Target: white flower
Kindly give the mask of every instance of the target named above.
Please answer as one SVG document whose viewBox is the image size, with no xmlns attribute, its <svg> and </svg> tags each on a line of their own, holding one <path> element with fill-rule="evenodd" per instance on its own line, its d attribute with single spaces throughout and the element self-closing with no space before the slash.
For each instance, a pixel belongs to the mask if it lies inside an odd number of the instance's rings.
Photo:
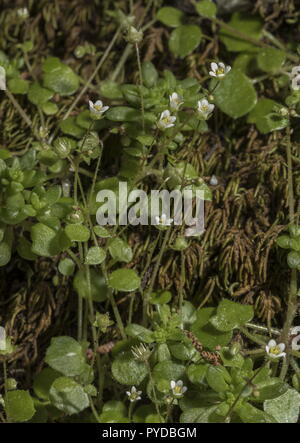
<svg viewBox="0 0 300 443">
<path fill-rule="evenodd" d="M 209 103 L 207 99 L 203 99 L 199 101 L 198 102 L 197 107 L 197 111 L 199 115 L 200 116 L 206 120 L 207 120 L 209 116 L 213 111 L 215 107 L 214 105 Z"/>
<path fill-rule="evenodd" d="M 285 354 L 287 353 L 283 352 L 285 348 L 285 344 L 283 343 L 281 343 L 277 344 L 275 340 L 273 340 L 273 339 L 269 341 L 265 348 L 267 353 L 269 356 L 269 357 L 274 359 L 284 357 L 287 355 Z"/>
<path fill-rule="evenodd" d="M 187 390 L 187 387 L 185 386 L 183 386 L 183 382 L 182 380 L 178 380 L 176 383 L 173 379 L 170 383 L 170 385 L 172 392 L 175 397 L 182 397 Z"/>
<path fill-rule="evenodd" d="M 130 401 L 131 402 L 135 402 L 141 399 L 141 397 L 142 391 L 136 391 L 138 390 L 134 387 L 136 386 L 132 386 L 131 390 L 126 392 L 127 395 Z"/>
<path fill-rule="evenodd" d="M 209 185 L 216 186 L 218 185 L 218 180 L 216 176 L 214 175 L 212 175 L 209 183 L 211 184 Z"/>
<path fill-rule="evenodd" d="M 292 89 L 296 91 L 300 90 L 300 75 L 295 76 L 292 80 L 292 86 L 291 84 Z"/>
<path fill-rule="evenodd" d="M 17 9 L 17 14 L 20 18 L 24 20 L 28 18 L 29 16 L 29 12 L 27 8 L 25 7 L 23 8 L 21 8 Z"/>
<path fill-rule="evenodd" d="M 300 349 L 300 326 L 299 326 L 292 328 L 290 331 L 290 335 L 294 336 L 291 343 L 292 350 L 299 351 Z"/>
<path fill-rule="evenodd" d="M 89 106 L 91 113 L 95 115 L 96 116 L 100 116 L 104 113 L 109 109 L 109 106 L 103 106 L 103 102 L 101 100 L 97 100 L 94 104 L 90 99 L 89 102 Z"/>
<path fill-rule="evenodd" d="M 218 63 L 213 62 L 212 64 L 211 62 L 211 70 L 209 73 L 209 74 L 211 77 L 222 78 L 231 70 L 231 66 L 224 66 L 226 65 L 222 62 Z"/>
<path fill-rule="evenodd" d="M 157 216 L 155 217 L 155 221 L 156 225 L 165 226 L 169 226 L 173 223 L 173 219 L 171 218 L 167 218 L 166 214 L 162 214 L 161 217 Z"/>
<path fill-rule="evenodd" d="M 181 96 L 175 92 L 171 95 L 169 96 L 170 104 L 170 109 L 173 111 L 178 111 L 180 107 L 184 102 Z"/>
<path fill-rule="evenodd" d="M 162 112 L 159 120 L 157 124 L 159 129 L 164 130 L 172 127 L 175 125 L 176 117 L 171 115 L 169 110 L 166 110 Z"/>
</svg>

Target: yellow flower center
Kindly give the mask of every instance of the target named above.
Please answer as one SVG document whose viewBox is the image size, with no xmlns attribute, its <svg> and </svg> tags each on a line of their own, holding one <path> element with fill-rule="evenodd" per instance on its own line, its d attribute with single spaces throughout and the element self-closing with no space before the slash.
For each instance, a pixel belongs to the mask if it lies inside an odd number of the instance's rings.
<svg viewBox="0 0 300 443">
<path fill-rule="evenodd" d="M 225 72 L 224 68 L 220 67 L 219 67 L 216 72 L 218 76 L 219 75 L 223 75 Z"/>
<path fill-rule="evenodd" d="M 280 354 L 281 351 L 280 350 L 278 346 L 277 346 L 270 348 L 270 353 L 276 355 Z"/>
<path fill-rule="evenodd" d="M 101 105 L 94 105 L 94 109 L 97 111 L 101 111 L 102 107 Z"/>
</svg>

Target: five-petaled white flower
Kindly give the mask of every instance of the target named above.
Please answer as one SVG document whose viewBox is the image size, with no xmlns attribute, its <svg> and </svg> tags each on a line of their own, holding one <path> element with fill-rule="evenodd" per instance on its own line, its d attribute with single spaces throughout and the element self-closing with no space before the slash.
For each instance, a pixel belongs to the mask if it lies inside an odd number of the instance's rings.
<svg viewBox="0 0 300 443">
<path fill-rule="evenodd" d="M 136 386 L 132 386 L 131 390 L 126 392 L 127 395 L 130 401 L 131 402 L 135 402 L 141 399 L 141 397 L 142 391 L 136 391 L 138 390 L 134 387 Z"/>
<path fill-rule="evenodd" d="M 285 354 L 287 353 L 283 352 L 285 348 L 285 344 L 283 343 L 281 343 L 277 344 L 275 340 L 273 340 L 273 339 L 269 341 L 265 348 L 267 353 L 269 356 L 269 357 L 274 359 L 284 357 L 287 355 Z"/>
<path fill-rule="evenodd" d="M 155 221 L 156 225 L 165 226 L 169 226 L 173 223 L 173 219 L 171 218 L 167 218 L 166 214 L 163 213 L 161 216 L 162 217 L 158 216 L 155 217 Z"/>
<path fill-rule="evenodd" d="M 204 118 L 206 121 L 210 115 L 213 111 L 215 107 L 214 105 L 209 103 L 207 99 L 203 99 L 199 101 L 198 102 L 197 107 L 197 111 L 200 117 Z"/>
<path fill-rule="evenodd" d="M 89 102 L 89 107 L 92 114 L 96 116 L 102 116 L 102 114 L 106 112 L 109 108 L 109 106 L 103 106 L 103 102 L 101 100 L 97 100 L 94 104 L 90 99 Z"/>
<path fill-rule="evenodd" d="M 292 350 L 299 351 L 300 349 L 300 326 L 295 326 L 297 327 L 293 327 L 290 331 L 290 335 L 296 337 L 293 337 L 291 344 Z"/>
<path fill-rule="evenodd" d="M 211 67 L 209 74 L 211 77 L 222 78 L 231 70 L 231 66 L 224 66 L 226 65 L 222 62 L 218 62 L 220 63 L 213 62 L 210 67 Z"/>
<path fill-rule="evenodd" d="M 182 397 L 187 390 L 187 387 L 185 386 L 183 386 L 183 381 L 181 380 L 176 381 L 172 380 L 170 383 L 171 391 L 172 389 L 173 396 L 178 397 Z"/>
<path fill-rule="evenodd" d="M 173 111 L 178 111 L 180 107 L 184 102 L 181 96 L 175 92 L 171 95 L 169 96 L 170 104 L 170 109 Z"/>
<path fill-rule="evenodd" d="M 159 129 L 164 130 L 172 127 L 175 125 L 176 117 L 171 115 L 169 110 L 166 110 L 162 112 L 159 120 L 157 124 Z"/>
</svg>

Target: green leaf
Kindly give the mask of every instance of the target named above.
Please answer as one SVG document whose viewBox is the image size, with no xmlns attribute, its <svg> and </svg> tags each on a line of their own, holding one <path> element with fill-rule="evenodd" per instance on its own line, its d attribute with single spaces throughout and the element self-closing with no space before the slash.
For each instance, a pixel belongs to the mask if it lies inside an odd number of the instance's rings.
<svg viewBox="0 0 300 443">
<path fill-rule="evenodd" d="M 176 363 L 170 360 L 165 360 L 156 364 L 154 368 L 153 369 L 153 378 L 156 383 L 157 383 L 161 380 L 167 380 L 169 383 L 172 379 L 176 381 L 182 378 L 185 372 L 185 366 L 181 364 Z"/>
<path fill-rule="evenodd" d="M 218 330 L 224 332 L 233 330 L 239 326 L 244 324 L 252 319 L 254 314 L 252 306 L 248 305 L 242 305 L 225 299 L 220 302 L 217 309 L 217 314 L 210 320 L 212 325 Z"/>
<path fill-rule="evenodd" d="M 45 64 L 43 68 L 44 70 L 43 82 L 45 87 L 63 96 L 67 96 L 71 95 L 76 92 L 79 87 L 79 78 L 73 71 L 70 67 L 60 62 L 59 63 L 56 61 L 52 70 L 50 70 L 48 63 L 47 67 L 47 71 L 45 73 Z"/>
<path fill-rule="evenodd" d="M 55 380 L 51 387 L 49 395 L 52 404 L 58 409 L 64 412 L 68 415 L 76 414 L 86 409 L 89 405 L 89 399 L 82 386 L 75 381 L 67 377 L 60 377 Z"/>
<path fill-rule="evenodd" d="M 291 241 L 292 239 L 287 235 L 280 235 L 276 240 L 277 245 L 282 248 L 285 249 L 291 249 Z"/>
<path fill-rule="evenodd" d="M 29 85 L 30 85 L 29 81 L 19 78 L 13 78 L 8 80 L 8 88 L 12 94 L 27 94 L 29 89 Z"/>
<path fill-rule="evenodd" d="M 206 379 L 209 386 L 216 392 L 225 392 L 229 390 L 229 386 L 227 382 L 231 380 L 227 378 L 229 375 L 223 366 L 209 366 L 209 367 L 206 374 Z M 226 378 L 227 380 L 224 379 Z"/>
<path fill-rule="evenodd" d="M 270 415 L 265 412 L 260 410 L 248 403 L 243 403 L 238 407 L 236 408 L 236 412 L 240 418 L 241 418 L 244 423 L 273 423 L 276 421 Z"/>
<path fill-rule="evenodd" d="M 215 308 L 204 308 L 197 311 L 197 319 L 193 325 L 192 324 L 191 330 L 196 336 L 203 345 L 211 350 L 215 350 L 216 346 L 224 346 L 228 344 L 231 339 L 232 335 L 232 331 L 226 332 L 220 332 L 210 323 L 210 319 L 216 312 Z"/>
<path fill-rule="evenodd" d="M 172 356 L 178 360 L 182 360 L 184 361 L 188 360 L 190 361 L 196 354 L 197 356 L 197 352 L 191 343 L 170 343 L 168 346 Z"/>
<path fill-rule="evenodd" d="M 105 301 L 107 298 L 108 288 L 104 277 L 101 272 L 97 271 L 93 269 L 90 269 L 91 296 L 94 301 L 99 302 Z M 84 270 L 81 270 L 76 273 L 73 283 L 74 288 L 80 297 L 88 299 L 89 297 L 89 288 L 86 273 Z"/>
<path fill-rule="evenodd" d="M 102 411 L 104 412 L 115 411 L 116 411 L 120 413 L 121 415 L 125 416 L 127 411 L 127 409 L 123 402 L 116 400 L 110 400 L 104 403 Z"/>
<path fill-rule="evenodd" d="M 300 395 L 297 391 L 293 389 L 289 389 L 282 395 L 274 399 L 264 401 L 264 411 L 273 417 L 279 423 L 298 423 L 300 404 Z"/>
<path fill-rule="evenodd" d="M 164 24 L 171 27 L 176 27 L 181 26 L 184 15 L 182 11 L 176 8 L 170 7 L 163 7 L 161 8 L 160 8 L 157 14 L 157 19 L 163 23 Z"/>
<path fill-rule="evenodd" d="M 149 302 L 152 304 L 159 304 L 157 305 L 169 303 L 172 297 L 172 295 L 170 291 L 158 291 L 160 292 L 152 293 Z"/>
<path fill-rule="evenodd" d="M 187 371 L 187 375 L 191 383 L 201 385 L 205 385 L 206 375 L 208 368 L 208 364 L 201 363 L 199 364 L 192 364 L 188 367 Z"/>
<path fill-rule="evenodd" d="M 137 338 L 141 341 L 147 343 L 152 343 L 154 340 L 152 331 L 138 324 L 130 323 L 125 329 L 125 331 L 128 336 Z"/>
<path fill-rule="evenodd" d="M 33 416 L 35 412 L 35 409 L 32 397 L 30 395 L 27 391 L 21 390 L 13 390 L 15 391 L 10 391 L 6 393 L 5 400 L 5 410 L 9 420 L 16 422 L 22 422 L 30 420 Z"/>
<path fill-rule="evenodd" d="M 250 37 L 257 40 L 261 39 L 263 28 L 263 22 L 260 17 L 251 15 L 247 13 L 236 12 L 232 15 L 231 19 L 227 24 L 237 31 L 243 33 L 246 37 Z M 257 50 L 257 46 L 239 36 L 235 35 L 235 33 L 221 27 L 220 36 L 221 41 L 224 43 L 228 51 L 236 52 L 245 51 L 253 51 Z"/>
<path fill-rule="evenodd" d="M 66 258 L 60 261 L 58 265 L 58 269 L 61 274 L 65 276 L 71 276 L 74 272 L 75 268 L 75 264 L 72 259 Z"/>
<path fill-rule="evenodd" d="M 284 51 L 274 48 L 264 48 L 259 50 L 259 52 L 257 56 L 257 60 L 258 66 L 262 71 L 270 73 L 274 73 L 278 72 L 284 63 L 285 61 L 286 56 Z"/>
<path fill-rule="evenodd" d="M 199 45 L 201 41 L 202 36 L 202 32 L 199 26 L 195 25 L 182 25 L 172 31 L 169 41 L 169 47 L 173 54 L 180 57 L 185 57 L 193 52 Z"/>
<path fill-rule="evenodd" d="M 64 134 L 71 135 L 77 138 L 80 138 L 84 136 L 85 132 L 83 128 L 76 124 L 76 118 L 74 117 L 70 117 L 62 121 L 58 124 L 60 128 Z"/>
<path fill-rule="evenodd" d="M 85 361 L 81 345 L 77 341 L 71 337 L 65 336 L 55 337 L 51 339 L 51 343 L 47 350 L 45 360 L 48 365 L 53 369 L 67 376 L 75 376 L 79 375 L 84 371 L 85 365 Z"/>
<path fill-rule="evenodd" d="M 119 84 L 115 82 L 108 80 L 101 82 L 100 87 L 100 94 L 105 98 L 111 99 L 114 100 L 119 100 L 123 98 L 123 95 Z"/>
<path fill-rule="evenodd" d="M 88 241 L 90 237 L 90 233 L 89 229 L 85 226 L 80 224 L 70 224 L 65 226 L 65 231 L 67 235 L 70 239 L 72 241 L 80 242 L 84 242 Z"/>
<path fill-rule="evenodd" d="M 54 230 L 42 223 L 38 223 L 33 225 L 31 229 L 32 252 L 40 256 L 49 257 L 56 255 L 59 251 L 57 246 L 56 239 L 57 234 Z"/>
<path fill-rule="evenodd" d="M 220 353 L 221 358 L 225 367 L 233 367 L 242 368 L 244 363 L 244 360 L 241 354 L 232 355 L 230 352 L 230 348 L 228 347 L 223 347 Z"/>
<path fill-rule="evenodd" d="M 202 16 L 212 18 L 216 16 L 217 11 L 217 7 L 215 3 L 212 2 L 214 1 L 208 0 L 202 0 L 197 3 L 196 4 L 196 11 Z"/>
<path fill-rule="evenodd" d="M 110 287 L 118 291 L 130 292 L 135 290 L 139 288 L 141 282 L 140 278 L 134 270 L 130 269 L 123 268 L 115 271 L 110 274 L 108 278 L 108 283 Z"/>
<path fill-rule="evenodd" d="M 21 236 L 18 240 L 17 249 L 18 254 L 24 259 L 34 261 L 37 257 L 38 256 L 31 251 L 32 245 L 26 238 L 22 237 Z M 0 248 L 1 250 L 1 245 Z M 0 255 L 1 257 L 1 252 Z"/>
<path fill-rule="evenodd" d="M 51 102 L 47 102 L 42 105 L 42 111 L 47 115 L 55 115 L 58 111 L 58 107 L 55 103 Z"/>
<path fill-rule="evenodd" d="M 129 351 L 118 354 L 112 364 L 112 374 L 115 379 L 120 383 L 126 385 L 132 386 L 133 385 L 137 386 L 143 381 L 146 376 L 148 372 L 147 366 L 145 363 L 135 360 L 132 353 L 133 352 Z"/>
<path fill-rule="evenodd" d="M 116 106 L 114 107 L 109 109 L 105 114 L 105 116 L 108 120 L 121 122 L 124 121 L 136 121 L 140 119 L 141 117 L 140 111 L 134 108 L 129 107 L 125 106 Z"/>
<path fill-rule="evenodd" d="M 287 261 L 288 265 L 291 269 L 295 269 L 300 270 L 300 253 L 296 251 L 290 251 L 287 257 Z"/>
<path fill-rule="evenodd" d="M 260 98 L 254 107 L 249 114 L 247 119 L 248 123 L 254 123 L 259 131 L 264 134 L 266 134 L 272 131 L 284 129 L 288 124 L 288 119 L 280 116 L 270 116 L 276 106 L 281 106 L 276 102 L 267 98 Z"/>
<path fill-rule="evenodd" d="M 92 265 L 98 265 L 102 263 L 105 260 L 106 256 L 106 252 L 103 248 L 96 246 L 89 248 L 85 260 L 85 264 Z"/>
<path fill-rule="evenodd" d="M 212 413 L 214 412 L 217 407 L 218 406 L 210 406 L 212 407 L 191 408 L 183 412 L 180 417 L 180 423 L 208 423 L 210 422 L 209 418 Z"/>
<path fill-rule="evenodd" d="M 45 368 L 34 378 L 33 387 L 34 392 L 37 397 L 43 400 L 49 400 L 49 393 L 51 386 L 54 381 L 55 380 L 61 376 L 61 374 L 51 368 Z"/>
<path fill-rule="evenodd" d="M 128 263 L 132 260 L 133 256 L 133 253 L 131 247 L 123 240 L 119 238 L 115 238 L 109 242 L 108 248 L 111 255 L 113 259 L 119 261 L 123 262 Z"/>
<path fill-rule="evenodd" d="M 216 104 L 223 112 L 231 117 L 236 118 L 243 116 L 253 109 L 257 101 L 257 95 L 252 83 L 243 73 L 238 70 L 232 69 L 221 81 L 214 94 Z"/>
<path fill-rule="evenodd" d="M 158 73 L 155 67 L 152 62 L 146 61 L 142 63 L 142 71 L 143 81 L 145 85 L 147 88 L 151 88 L 155 86 L 157 82 L 158 78 Z"/>
<path fill-rule="evenodd" d="M 111 237 L 111 235 L 110 233 L 105 227 L 101 226 L 95 226 L 93 229 L 95 234 L 99 237 L 102 238 L 107 238 Z"/>
<path fill-rule="evenodd" d="M 105 411 L 107 412 L 102 412 L 99 417 L 100 424 L 101 423 L 130 423 L 130 422 L 129 418 L 128 418 L 123 415 L 118 411 Z"/>
<path fill-rule="evenodd" d="M 37 83 L 36 82 L 31 85 L 30 86 L 28 92 L 28 98 L 30 102 L 38 106 L 42 106 L 42 105 L 50 100 L 53 96 L 54 95 L 52 91 L 48 89 L 42 87 Z"/>
<path fill-rule="evenodd" d="M 11 257 L 12 248 L 13 236 L 13 232 L 11 228 L 7 228 L 4 233 L 3 235 L 3 239 L 0 244 L 0 267 L 6 266 L 10 261 Z"/>
</svg>

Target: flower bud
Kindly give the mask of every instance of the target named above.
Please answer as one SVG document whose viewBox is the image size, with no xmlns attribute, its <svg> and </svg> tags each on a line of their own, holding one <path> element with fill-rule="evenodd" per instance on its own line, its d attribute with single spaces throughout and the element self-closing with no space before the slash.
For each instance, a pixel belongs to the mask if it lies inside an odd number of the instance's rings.
<svg viewBox="0 0 300 443">
<path fill-rule="evenodd" d="M 138 31 L 135 27 L 131 26 L 130 27 L 127 34 L 126 39 L 129 43 L 136 44 L 142 43 L 141 42 L 143 38 L 143 33 L 142 31 Z"/>
</svg>

